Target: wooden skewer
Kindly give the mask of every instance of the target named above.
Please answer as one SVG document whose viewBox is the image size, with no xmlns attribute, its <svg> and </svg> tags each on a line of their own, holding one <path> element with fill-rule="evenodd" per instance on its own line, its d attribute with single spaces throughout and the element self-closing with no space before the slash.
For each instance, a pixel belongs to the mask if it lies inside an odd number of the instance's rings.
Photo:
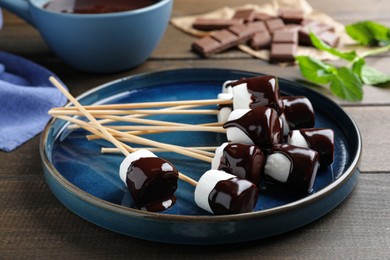
<svg viewBox="0 0 390 260">
<path fill-rule="evenodd" d="M 64 94 L 75 106 L 79 108 L 80 112 L 92 122 L 96 128 L 102 132 L 107 138 L 109 140 L 126 156 L 127 156 L 131 153 L 122 145 L 122 143 L 117 140 L 109 133 L 107 129 L 100 124 L 88 111 L 84 109 L 82 105 L 65 89 L 57 79 L 52 76 L 49 79 L 53 84 L 55 86 L 60 90 L 60 92 Z M 194 180 L 190 178 L 179 172 L 179 178 L 194 186 L 198 183 Z"/>
<path fill-rule="evenodd" d="M 199 126 L 210 127 L 220 127 L 224 124 L 219 122 L 208 123 L 196 125 L 180 123 L 163 121 L 146 119 L 134 118 L 130 118 L 126 116 L 125 117 L 121 116 L 104 116 L 104 118 L 110 119 L 113 121 L 119 121 L 136 123 L 147 124 L 166 126 L 196 126 L 201 127 Z M 162 128 L 159 128 L 159 130 L 140 130 L 128 132 L 129 134 L 136 135 L 153 134 L 173 131 L 171 130 L 162 130 Z M 87 139 L 89 140 L 93 140 L 101 138 L 100 136 L 96 135 L 87 135 Z M 211 128 L 213 130 L 217 130 L 212 128 Z M 220 131 L 225 132 L 225 131 L 220 130 Z M 67 128 L 70 129 L 70 127 Z M 204 130 L 207 131 L 207 129 Z"/>
<path fill-rule="evenodd" d="M 185 106 L 179 106 L 166 108 L 160 109 L 164 111 L 169 110 L 173 110 L 188 109 L 193 108 L 198 106 L 192 105 L 187 105 Z M 145 114 L 134 114 L 132 115 L 128 115 L 119 117 L 122 119 L 118 121 L 121 121 L 127 118 L 141 118 L 139 117 L 149 116 Z M 107 119 L 106 120 L 106 116 L 103 116 L 101 117 L 105 119 L 97 120 L 102 125 L 109 123 L 116 121 L 117 120 Z M 68 129 L 77 129 L 79 126 L 75 124 L 68 126 Z"/>
<path fill-rule="evenodd" d="M 128 109 L 143 108 L 166 107 L 185 105 L 207 106 L 208 105 L 219 105 L 232 104 L 232 100 L 222 99 L 207 99 L 203 100 L 190 100 L 170 101 L 148 102 L 134 103 L 118 104 L 114 104 L 96 105 L 84 106 L 84 108 L 88 110 L 121 109 Z M 77 110 L 77 107 L 64 107 L 60 110 Z"/>
<path fill-rule="evenodd" d="M 111 126 L 110 124 L 109 128 L 112 129 L 126 131 L 132 131 L 134 130 L 138 131 L 151 130 L 170 131 L 178 132 L 183 131 L 200 131 L 209 132 L 226 133 L 226 129 L 225 129 L 221 127 L 217 127 L 211 126 L 212 127 L 204 126 L 191 125 L 185 126 L 156 126 L 134 125 L 127 125 Z"/>
<path fill-rule="evenodd" d="M 216 151 L 214 150 L 218 147 L 184 147 L 182 148 L 187 149 L 212 158 L 215 154 L 208 151 Z M 104 147 L 100 149 L 102 153 L 113 154 L 121 153 L 121 151 L 117 148 L 112 148 Z M 136 149 L 146 149 L 152 152 L 172 152 L 169 150 L 159 148 L 151 147 L 143 147 L 141 148 L 133 148 Z M 118 138 L 118 140 L 121 140 L 121 138 Z"/>
<path fill-rule="evenodd" d="M 207 109 L 174 110 L 156 110 L 147 109 L 143 110 L 89 110 L 88 112 L 95 117 L 99 118 L 103 115 L 129 115 L 136 114 L 159 115 L 165 115 L 169 114 L 184 115 L 190 114 L 199 115 L 217 115 L 219 112 L 219 110 Z M 53 116 L 56 115 L 74 115 L 83 116 L 83 112 L 79 111 L 71 110 L 59 110 L 54 108 L 49 111 L 49 114 Z"/>
</svg>

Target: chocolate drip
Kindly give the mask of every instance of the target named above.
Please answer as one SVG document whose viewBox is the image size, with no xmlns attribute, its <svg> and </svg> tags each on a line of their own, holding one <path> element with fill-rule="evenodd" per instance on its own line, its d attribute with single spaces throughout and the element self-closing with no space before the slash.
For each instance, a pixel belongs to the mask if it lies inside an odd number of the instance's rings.
<svg viewBox="0 0 390 260">
<path fill-rule="evenodd" d="M 219 169 L 234 175 L 243 179 L 246 179 L 257 185 L 259 185 L 261 179 L 263 174 L 264 169 L 265 159 L 263 152 L 259 148 L 254 145 L 249 145 L 234 143 L 229 143 L 224 149 L 220 164 Z"/>
<path fill-rule="evenodd" d="M 284 183 L 286 186 L 306 192 L 311 192 L 313 184 L 314 179 L 316 175 L 319 165 L 319 154 L 315 151 L 311 149 L 307 148 L 298 147 L 286 144 L 276 145 L 271 149 L 271 153 L 281 153 L 288 157 L 291 163 L 291 167 L 287 181 Z"/>
<path fill-rule="evenodd" d="M 290 130 L 293 130 L 303 128 L 309 128 L 314 127 L 315 121 L 315 117 L 313 108 L 311 103 L 306 97 L 302 96 L 284 96 L 280 98 L 284 104 L 284 114 Z"/>
<path fill-rule="evenodd" d="M 251 110 L 241 117 L 237 119 L 226 122 L 223 126 L 225 128 L 232 127 L 236 127 L 243 131 L 253 142 L 254 144 L 258 146 L 262 149 L 270 149 L 273 145 L 281 142 L 282 134 L 282 127 L 278 116 L 275 110 L 271 108 L 259 106 Z"/>
<path fill-rule="evenodd" d="M 113 0 L 109 1 L 105 0 L 76 0 L 72 1 L 66 0 L 53 0 L 45 4 L 43 8 L 53 11 L 65 13 L 71 13 L 90 14 L 120 12 L 134 10 L 142 8 L 156 3 L 156 0 L 139 0 L 135 1 L 123 0 Z"/>
<path fill-rule="evenodd" d="M 137 208 L 155 212 L 165 210 L 174 204 L 176 200 L 174 193 L 177 188 L 178 172 L 172 164 L 162 158 L 154 157 L 150 157 L 146 158 L 141 158 L 133 162 L 128 168 L 126 182 L 129 190 L 135 202 Z"/>
<path fill-rule="evenodd" d="M 219 181 L 214 188 L 210 193 L 208 199 L 210 207 L 214 213 L 218 215 L 229 214 L 237 214 L 242 213 L 251 212 L 255 206 L 258 198 L 258 190 L 256 186 L 252 183 L 246 180 L 238 178 L 232 178 L 227 180 Z"/>
<path fill-rule="evenodd" d="M 334 159 L 334 134 L 333 130 L 325 128 L 310 128 L 308 129 L 300 129 L 300 132 L 305 139 L 308 143 L 310 148 L 318 152 L 320 157 L 320 163 L 328 165 L 332 163 Z"/>
<path fill-rule="evenodd" d="M 232 87 L 245 83 L 247 84 L 248 91 L 251 95 L 252 102 L 249 107 L 252 109 L 259 106 L 266 106 L 275 109 L 279 116 L 283 112 L 284 108 L 283 102 L 280 99 L 280 95 L 278 81 L 276 77 L 272 76 L 260 76 L 258 77 L 246 78 L 238 80 L 232 84 Z"/>
</svg>

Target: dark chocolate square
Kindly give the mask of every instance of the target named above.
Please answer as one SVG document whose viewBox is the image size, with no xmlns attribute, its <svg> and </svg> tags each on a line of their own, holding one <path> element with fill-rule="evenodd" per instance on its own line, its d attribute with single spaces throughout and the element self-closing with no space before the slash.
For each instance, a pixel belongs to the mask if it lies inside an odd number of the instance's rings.
<svg viewBox="0 0 390 260">
<path fill-rule="evenodd" d="M 192 47 L 193 50 L 203 56 L 207 56 L 213 53 L 217 52 L 217 50 L 221 48 L 221 43 L 216 40 L 208 36 L 206 36 L 193 42 Z"/>
<path fill-rule="evenodd" d="M 267 30 L 265 31 L 263 31 L 255 33 L 250 42 L 250 46 L 254 49 L 256 50 L 269 47 L 271 43 L 271 36 Z"/>
<path fill-rule="evenodd" d="M 339 36 L 338 36 L 334 33 L 330 31 L 326 31 L 322 33 L 321 33 L 319 37 L 319 38 L 330 46 L 332 47 L 336 47 L 339 41 Z"/>
<path fill-rule="evenodd" d="M 236 35 L 229 31 L 225 29 L 226 30 L 221 30 L 216 32 L 211 35 L 211 37 L 219 42 L 223 45 L 230 45 L 237 42 L 238 41 L 238 37 Z"/>
<path fill-rule="evenodd" d="M 237 10 L 234 15 L 232 19 L 241 19 L 245 22 L 250 22 L 254 20 L 255 16 L 255 11 L 252 9 L 246 9 L 244 10 Z"/>
<path fill-rule="evenodd" d="M 257 22 L 252 22 L 247 24 L 247 25 L 253 32 L 254 33 L 262 31 L 267 31 L 267 27 L 266 27 L 264 22 L 260 21 L 255 21 Z"/>
<path fill-rule="evenodd" d="M 267 27 L 271 34 L 272 34 L 277 30 L 279 30 L 284 29 L 285 25 L 283 21 L 279 18 L 274 18 L 276 19 L 273 19 L 265 21 L 265 23 Z"/>
<path fill-rule="evenodd" d="M 288 43 L 273 43 L 271 46 L 270 61 L 274 63 L 294 62 L 295 60 L 294 56 L 295 54 L 297 45 L 296 44 Z"/>
<path fill-rule="evenodd" d="M 254 21 L 264 21 L 269 20 L 275 18 L 275 17 L 264 13 L 258 12 L 255 13 Z"/>
<path fill-rule="evenodd" d="M 275 43 L 293 43 L 297 44 L 298 40 L 298 32 L 296 31 L 280 30 L 278 30 L 274 32 L 272 42 Z"/>
<path fill-rule="evenodd" d="M 295 9 L 287 8 L 285 9 L 280 9 L 279 12 L 280 19 L 281 17 L 284 22 L 284 23 L 289 24 L 287 23 L 299 24 L 303 21 L 304 17 L 304 13 L 303 10 L 299 9 Z"/>
<path fill-rule="evenodd" d="M 206 31 L 218 30 L 227 28 L 233 25 L 238 24 L 243 22 L 239 20 L 221 19 L 213 19 L 197 18 L 191 26 L 195 29 Z"/>
<path fill-rule="evenodd" d="M 228 28 L 229 31 L 238 36 L 240 42 L 245 42 L 251 38 L 253 34 L 254 34 L 252 29 L 248 26 L 243 24 L 241 25 L 235 25 Z"/>
<path fill-rule="evenodd" d="M 299 31 L 299 44 L 302 45 L 312 46 L 312 45 L 309 34 L 311 32 L 318 36 L 326 31 L 334 31 L 334 27 L 331 26 L 326 24 L 315 21 L 313 21 L 306 23 Z"/>
</svg>

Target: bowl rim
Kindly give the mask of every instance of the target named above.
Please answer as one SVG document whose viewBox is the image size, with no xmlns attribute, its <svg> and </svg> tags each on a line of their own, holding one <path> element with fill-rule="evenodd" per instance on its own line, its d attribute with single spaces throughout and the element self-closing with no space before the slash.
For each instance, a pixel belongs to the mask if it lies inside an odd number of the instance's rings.
<svg viewBox="0 0 390 260">
<path fill-rule="evenodd" d="M 267 217 L 273 215 L 277 215 L 287 211 L 308 206 L 322 199 L 348 181 L 353 175 L 360 161 L 362 152 L 362 140 L 360 131 L 356 123 L 339 105 L 329 98 L 313 90 L 308 89 L 315 95 L 320 96 L 333 105 L 339 107 L 350 120 L 357 134 L 356 152 L 350 165 L 339 178 L 324 188 L 317 192 L 295 201 L 276 207 L 259 211 L 230 215 L 175 215 L 144 211 L 112 203 L 94 196 L 80 189 L 65 179 L 50 162 L 45 151 L 46 143 L 51 125 L 59 119 L 51 119 L 46 126 L 42 133 L 39 146 L 40 154 L 43 163 L 51 175 L 57 182 L 60 185 L 75 196 L 87 203 L 112 212 L 118 214 L 126 215 L 129 217 L 139 217 L 152 219 L 161 221 L 190 222 L 215 222 L 238 221 L 258 219 L 262 217 Z M 91 89 L 76 97 L 77 100 L 81 100 L 87 96 L 102 89 L 121 82 L 130 80 L 136 77 L 144 77 L 150 75 L 169 73 L 176 72 L 176 73 L 188 71 L 201 70 L 213 70 L 228 71 L 236 73 L 250 73 L 254 75 L 262 73 L 231 69 L 205 68 L 189 68 L 169 70 L 162 70 L 137 74 L 111 81 Z M 295 85 L 299 83 L 281 78 L 284 81 Z M 67 106 L 71 105 L 68 102 Z"/>
<path fill-rule="evenodd" d="M 123 17 L 131 15 L 135 15 L 145 13 L 153 10 L 158 9 L 174 1 L 172 0 L 156 0 L 156 3 L 140 8 L 133 10 L 117 12 L 101 13 L 84 14 L 76 13 L 64 13 L 50 10 L 43 8 L 43 4 L 38 0 L 28 0 L 30 6 L 42 12 L 43 12 L 60 16 L 72 18 L 87 19 L 108 18 Z M 45 4 L 51 0 L 46 0 Z"/>
</svg>

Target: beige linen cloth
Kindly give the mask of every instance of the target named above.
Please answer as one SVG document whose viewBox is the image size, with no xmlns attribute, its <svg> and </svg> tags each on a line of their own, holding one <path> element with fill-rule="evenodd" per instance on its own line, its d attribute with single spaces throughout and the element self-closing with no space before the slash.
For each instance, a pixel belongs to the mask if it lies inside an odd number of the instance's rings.
<svg viewBox="0 0 390 260">
<path fill-rule="evenodd" d="M 316 20 L 333 26 L 335 28 L 335 32 L 340 38 L 337 48 L 346 51 L 353 49 L 360 53 L 368 50 L 365 47 L 357 46 L 351 38 L 346 34 L 344 25 L 336 21 L 332 18 L 324 13 L 318 12 L 311 7 L 307 1 L 303 0 L 274 0 L 273 2 L 262 5 L 257 5 L 249 4 L 237 7 L 226 7 L 207 13 L 199 15 L 171 18 L 171 24 L 176 27 L 187 33 L 197 37 L 203 37 L 213 32 L 206 32 L 195 29 L 191 27 L 196 18 L 212 18 L 231 19 L 233 16 L 236 10 L 247 9 L 254 9 L 255 11 L 265 13 L 273 16 L 277 16 L 278 10 L 280 8 L 298 8 L 303 10 L 306 19 Z M 311 56 L 323 60 L 336 60 L 336 57 L 326 52 L 318 50 L 312 47 L 298 46 L 296 56 L 303 55 Z M 269 50 L 255 50 L 246 45 L 239 45 L 238 48 L 242 51 L 247 53 L 257 58 L 265 60 L 269 60 Z"/>
</svg>

